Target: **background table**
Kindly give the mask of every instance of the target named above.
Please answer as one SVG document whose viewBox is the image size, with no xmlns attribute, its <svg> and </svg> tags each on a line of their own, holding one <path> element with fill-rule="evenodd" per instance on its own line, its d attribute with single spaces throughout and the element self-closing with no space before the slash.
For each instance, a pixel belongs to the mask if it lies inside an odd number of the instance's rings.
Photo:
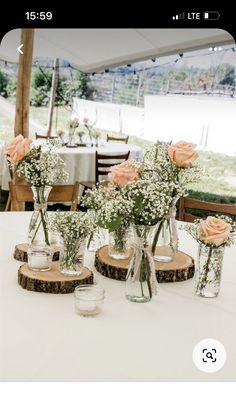
<svg viewBox="0 0 236 393">
<path fill-rule="evenodd" d="M 66 169 L 69 174 L 69 178 L 68 183 L 71 184 L 75 183 L 75 181 L 95 181 L 95 154 L 96 150 L 102 154 L 121 154 L 130 151 L 130 159 L 134 159 L 138 161 L 142 159 L 143 154 L 143 150 L 139 147 L 135 145 L 126 144 L 118 143 L 110 143 L 104 142 L 104 146 L 98 147 L 99 148 L 91 147 L 83 147 L 71 148 L 63 147 L 56 150 L 59 154 L 66 164 Z M 10 179 L 6 158 L 4 152 L 4 145 L 0 145 L 0 185 L 3 190 L 9 190 L 8 183 Z"/>
<path fill-rule="evenodd" d="M 226 249 L 224 261 L 222 286 L 220 296 L 215 299 L 205 299 L 193 295 L 193 279 L 183 282 L 159 285 L 158 295 L 149 303 L 139 304 L 129 302 L 124 297 L 125 283 L 106 278 L 97 273 L 94 279 L 105 288 L 106 296 L 103 313 L 93 318 L 84 318 L 75 314 L 72 294 L 58 295 L 30 292 L 23 289 L 17 284 L 17 271 L 20 264 L 12 258 L 14 244 L 25 241 L 27 229 L 31 214 L 27 212 L 11 213 L 0 213 L 0 313 L 1 317 L 0 332 L 0 381 L 235 381 L 236 347 L 235 339 L 236 325 L 236 267 L 235 258 L 236 246 Z M 205 338 L 216 338 L 226 346 L 227 360 L 225 366 L 218 373 L 208 374 L 199 371 L 192 362 L 192 352 L 195 344 Z M 196 243 L 185 231 L 180 231 L 180 248 L 195 258 L 197 251 Z M 85 264 L 93 267 L 94 253 L 86 253 Z"/>
</svg>

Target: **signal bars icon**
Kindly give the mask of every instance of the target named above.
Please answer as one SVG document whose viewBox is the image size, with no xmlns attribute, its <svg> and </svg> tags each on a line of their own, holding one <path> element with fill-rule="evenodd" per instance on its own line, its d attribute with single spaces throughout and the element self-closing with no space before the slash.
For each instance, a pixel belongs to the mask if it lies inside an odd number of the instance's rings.
<svg viewBox="0 0 236 393">
<path fill-rule="evenodd" d="M 172 15 L 172 20 L 179 20 L 184 19 L 185 15 L 184 14 L 186 13 L 183 12 L 178 14 L 177 14 L 173 16 Z"/>
</svg>

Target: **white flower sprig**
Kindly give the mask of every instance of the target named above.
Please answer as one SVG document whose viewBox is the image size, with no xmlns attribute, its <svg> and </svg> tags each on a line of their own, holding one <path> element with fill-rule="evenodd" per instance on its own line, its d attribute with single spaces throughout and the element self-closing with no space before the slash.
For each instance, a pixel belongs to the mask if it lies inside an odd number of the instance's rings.
<svg viewBox="0 0 236 393">
<path fill-rule="evenodd" d="M 168 184 L 163 183 L 159 182 L 154 182 L 147 180 L 140 179 L 140 180 L 127 184 L 121 191 L 124 196 L 133 206 L 133 208 L 130 217 L 130 221 L 137 225 L 154 225 L 164 217 L 168 214 L 172 198 Z"/>
<path fill-rule="evenodd" d="M 65 164 L 63 160 L 54 150 L 54 148 L 59 146 L 60 142 L 50 140 L 40 145 L 36 144 L 32 144 L 29 153 L 21 160 L 16 163 L 12 164 L 12 168 L 18 175 L 20 177 L 25 179 L 27 183 L 29 183 L 33 186 L 43 187 L 46 186 L 50 186 L 57 183 L 62 183 L 68 181 L 68 174 L 65 169 Z"/>
<path fill-rule="evenodd" d="M 190 184 L 195 182 L 201 178 L 204 174 L 204 170 L 197 163 L 193 162 L 189 166 L 185 167 L 181 167 L 176 165 L 173 161 L 171 161 L 168 153 L 171 143 L 163 142 L 158 141 L 156 144 L 146 151 L 143 162 L 143 177 L 152 181 L 159 181 L 167 184 L 170 189 L 172 193 L 173 198 L 177 200 L 181 196 L 187 196 L 187 186 Z"/>
<path fill-rule="evenodd" d="M 50 217 L 49 224 L 51 231 L 56 232 L 62 237 L 64 241 L 69 242 L 76 241 L 74 240 L 80 239 L 82 240 L 87 238 L 89 236 L 94 232 L 96 227 L 95 225 L 94 218 L 93 214 L 89 213 L 79 212 L 56 212 Z"/>
<path fill-rule="evenodd" d="M 110 231 L 114 231 L 116 229 L 125 221 L 131 216 L 133 208 L 133 201 L 126 198 L 125 194 L 118 189 L 114 186 L 105 187 L 101 184 L 98 188 L 94 188 L 87 191 L 85 197 L 82 198 L 82 205 L 88 207 L 96 212 L 96 219 L 97 225 Z"/>
</svg>

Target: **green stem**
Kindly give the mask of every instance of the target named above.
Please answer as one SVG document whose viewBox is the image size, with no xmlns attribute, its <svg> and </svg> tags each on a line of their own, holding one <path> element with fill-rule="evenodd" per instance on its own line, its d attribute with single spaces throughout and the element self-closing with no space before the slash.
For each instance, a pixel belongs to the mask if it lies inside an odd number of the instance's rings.
<svg viewBox="0 0 236 393">
<path fill-rule="evenodd" d="M 47 224 L 46 223 L 43 210 L 41 209 L 39 209 L 39 212 L 41 217 L 41 221 L 43 226 L 44 232 L 45 241 L 47 245 L 50 245 L 48 234 Z M 37 196 L 37 198 L 40 204 L 43 203 L 45 203 L 45 200 L 41 200 L 43 201 L 40 200 L 44 198 L 41 198 L 38 188 L 36 188 Z M 44 194 L 44 188 L 43 190 L 43 196 Z"/>
<path fill-rule="evenodd" d="M 154 238 L 152 244 L 152 255 L 156 254 L 155 253 L 155 251 L 158 239 L 159 239 L 159 236 L 163 226 L 163 224 L 165 220 L 166 219 L 162 219 L 159 223 L 159 226 L 154 236 Z"/>
<path fill-rule="evenodd" d="M 210 265 L 212 253 L 213 250 L 212 247 L 209 247 L 209 250 L 207 259 L 206 263 L 203 268 L 203 275 L 202 279 L 199 279 L 198 286 L 197 285 L 197 290 L 203 291 L 201 290 L 204 289 L 207 283 L 207 280 L 208 274 L 210 270 Z M 199 277 L 200 275 L 200 270 L 199 272 Z"/>
</svg>

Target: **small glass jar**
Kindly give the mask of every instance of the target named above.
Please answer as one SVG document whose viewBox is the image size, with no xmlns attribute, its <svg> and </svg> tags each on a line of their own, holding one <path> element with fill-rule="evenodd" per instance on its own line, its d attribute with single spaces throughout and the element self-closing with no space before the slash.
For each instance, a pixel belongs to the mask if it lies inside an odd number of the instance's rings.
<svg viewBox="0 0 236 393">
<path fill-rule="evenodd" d="M 101 286 L 94 284 L 90 284 L 92 285 L 81 285 L 76 287 L 74 292 L 75 310 L 76 313 L 82 316 L 94 316 L 100 313 L 101 311 L 105 296 L 105 291 Z"/>
<path fill-rule="evenodd" d="M 108 253 L 110 257 L 117 260 L 128 259 L 130 255 L 131 251 L 130 242 L 130 232 L 129 227 L 121 225 L 118 229 L 109 233 Z"/>
<path fill-rule="evenodd" d="M 82 273 L 84 257 L 85 247 L 85 243 L 86 245 L 85 239 L 75 238 L 74 239 L 72 235 L 71 238 L 66 240 L 62 238 L 60 240 L 60 272 L 67 276 L 77 276 Z"/>
</svg>

